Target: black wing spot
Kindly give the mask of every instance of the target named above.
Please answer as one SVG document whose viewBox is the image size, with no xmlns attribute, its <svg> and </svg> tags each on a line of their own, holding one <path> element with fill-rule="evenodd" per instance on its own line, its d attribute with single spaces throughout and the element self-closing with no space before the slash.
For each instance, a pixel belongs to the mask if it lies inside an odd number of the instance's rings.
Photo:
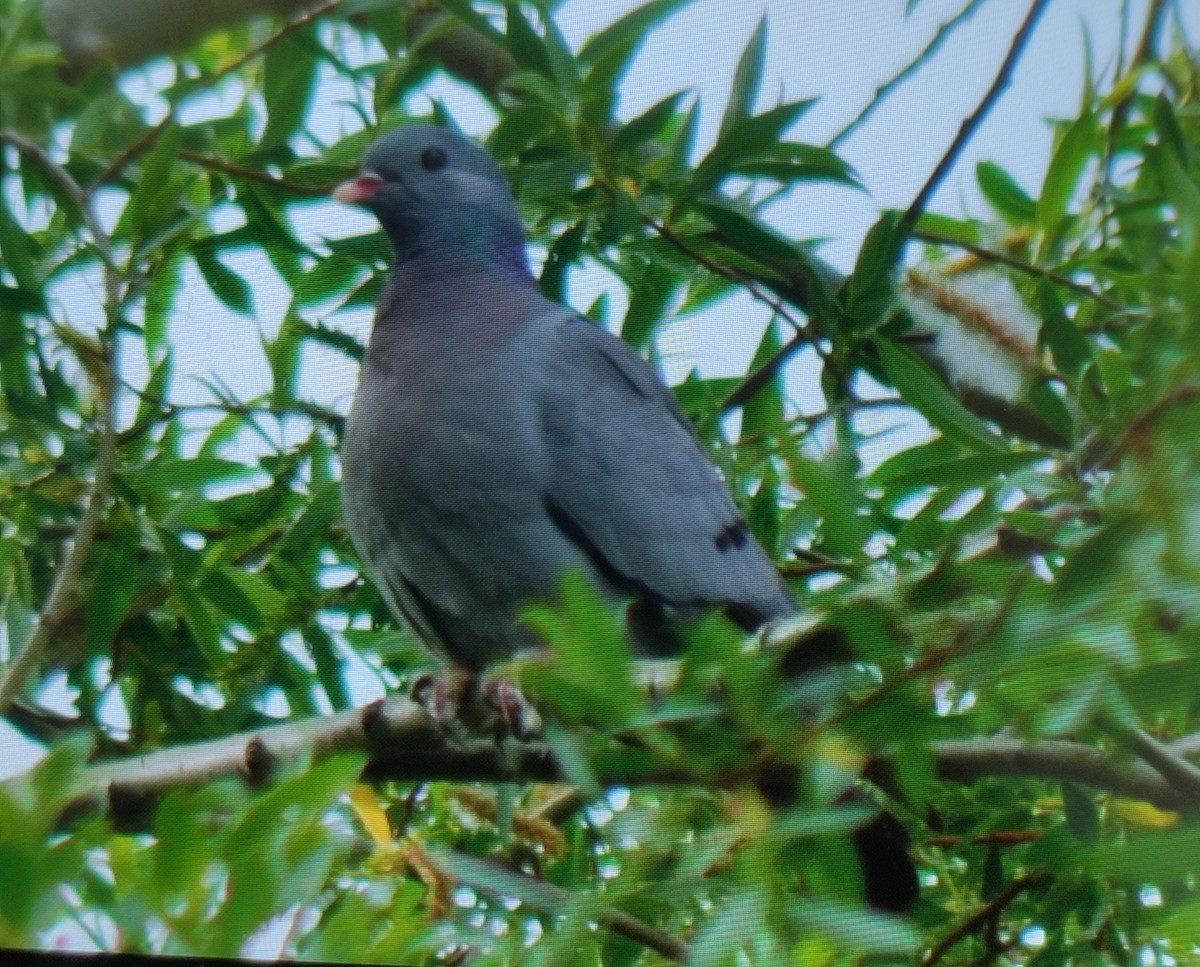
<svg viewBox="0 0 1200 967">
<path fill-rule="evenodd" d="M 746 546 L 749 539 L 749 527 L 744 519 L 738 518 L 721 529 L 713 538 L 714 544 L 719 552 L 725 553 L 732 549 L 741 549 Z"/>
</svg>

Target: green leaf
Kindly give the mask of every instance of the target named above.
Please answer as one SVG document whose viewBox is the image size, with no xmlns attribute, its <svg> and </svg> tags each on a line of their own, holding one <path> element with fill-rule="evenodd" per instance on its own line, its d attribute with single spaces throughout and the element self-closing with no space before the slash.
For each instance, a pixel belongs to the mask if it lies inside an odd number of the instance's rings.
<svg viewBox="0 0 1200 967">
<path fill-rule="evenodd" d="M 177 159 L 182 133 L 178 125 L 172 124 L 159 133 L 151 149 L 142 158 L 136 185 L 122 214 L 114 234 L 120 236 L 128 234 L 140 242 L 151 235 L 173 215 L 182 189 L 175 177 L 179 172 Z"/>
<path fill-rule="evenodd" d="M 1036 205 L 1036 221 L 1052 245 L 1067 214 L 1069 205 L 1077 192 L 1088 164 L 1100 147 L 1101 135 L 1096 119 L 1092 114 L 1085 114 L 1071 124 L 1054 150 L 1043 184 L 1042 194 Z"/>
<path fill-rule="evenodd" d="M 742 406 L 743 419 L 740 435 L 743 447 L 758 438 L 769 439 L 786 430 L 785 405 L 782 383 L 782 367 L 780 367 L 773 378 Z M 772 319 L 766 327 L 748 371 L 753 372 L 777 354 L 781 346 L 778 330 L 778 323 Z"/>
<path fill-rule="evenodd" d="M 268 150 L 285 144 L 300 128 L 308 112 L 318 77 L 319 58 L 317 53 L 320 49 L 315 29 L 310 27 L 301 32 L 291 34 L 268 48 L 263 60 L 263 97 L 267 112 L 267 122 L 260 147 Z"/>
<path fill-rule="evenodd" d="M 730 171 L 750 177 L 767 177 L 786 185 L 802 181 L 829 181 L 858 188 L 862 188 L 851 166 L 835 153 L 827 148 L 795 142 L 783 142 L 769 146 L 762 154 L 734 161 Z"/>
<path fill-rule="evenodd" d="M 252 314 L 253 309 L 253 300 L 251 288 L 238 274 L 227 267 L 214 252 L 207 248 L 196 247 L 190 251 L 206 283 L 219 300 L 231 310 L 246 315 Z"/>
<path fill-rule="evenodd" d="M 950 439 L 959 443 L 973 452 L 981 450 L 993 451 L 1007 449 L 1002 439 L 993 434 L 981 420 L 968 410 L 954 397 L 941 380 L 917 354 L 888 340 L 881 338 L 875 341 L 887 377 L 900 393 L 903 399 L 924 415 L 932 424 Z"/>
<path fill-rule="evenodd" d="M 613 151 L 617 152 L 629 150 L 659 136 L 671 120 L 675 118 L 679 103 L 687 92 L 678 92 L 663 99 L 620 128 L 613 137 L 611 144 Z"/>
<path fill-rule="evenodd" d="M 922 947 L 924 942 L 920 933 L 899 918 L 861 908 L 841 905 L 833 902 L 814 898 L 797 900 L 796 915 L 804 927 L 817 932 L 832 942 L 838 953 L 872 955 L 906 955 L 914 953 Z"/>
<path fill-rule="evenodd" d="M 1036 203 L 1017 183 L 1008 172 L 993 162 L 985 161 L 979 163 L 976 170 L 977 179 L 984 197 L 1000 215 L 1012 224 L 1024 224 L 1032 221 L 1035 217 Z"/>
<path fill-rule="evenodd" d="M 138 591 L 139 571 L 136 558 L 137 546 L 135 533 L 122 530 L 105 549 L 95 580 L 95 591 L 90 595 L 88 603 L 86 640 L 89 654 L 107 653 Z"/>
<path fill-rule="evenodd" d="M 579 61 L 592 65 L 615 54 L 619 55 L 623 63 L 617 67 L 612 76 L 614 81 L 620 77 L 620 67 L 632 57 L 648 33 L 656 26 L 680 8 L 692 2 L 692 0 L 650 0 L 589 38 L 579 53 Z"/>
<path fill-rule="evenodd" d="M 609 605 L 583 576 L 573 571 L 563 579 L 560 604 L 529 604 L 521 617 L 550 647 L 553 661 L 524 669 L 526 679 L 537 684 L 536 693 L 556 707 L 570 722 L 586 719 L 601 725 L 619 728 L 645 713 L 645 697 L 632 677 L 632 657 L 624 623 L 617 621 Z"/>
<path fill-rule="evenodd" d="M 738 246 L 740 251 L 770 259 L 790 260 L 803 258 L 802 254 L 794 244 L 756 219 L 728 205 L 713 201 L 697 201 L 693 207 L 703 215 L 725 236 Z"/>
<path fill-rule="evenodd" d="M 767 36 L 765 15 L 759 22 L 748 41 L 739 60 L 733 80 L 730 94 L 720 127 L 718 142 L 731 133 L 735 127 L 751 116 L 761 85 L 765 60 Z"/>
<path fill-rule="evenodd" d="M 904 450 L 890 457 L 871 474 L 872 483 L 885 486 L 889 493 L 905 493 L 931 486 L 956 488 L 961 491 L 991 483 L 1045 458 L 1039 451 L 963 453 L 956 444 L 945 437 L 925 445 Z"/>
<path fill-rule="evenodd" d="M 954 218 L 933 212 L 923 212 L 916 225 L 916 231 L 944 237 L 952 242 L 964 242 L 977 245 L 981 242 L 980 226 L 974 221 Z"/>
<path fill-rule="evenodd" d="M 1091 345 L 1072 319 L 1067 316 L 1061 300 L 1050 281 L 1042 280 L 1038 286 L 1038 303 L 1043 324 L 1040 331 L 1040 338 L 1050 350 L 1055 364 L 1059 371 L 1073 380 L 1077 380 L 1094 359 Z"/>
<path fill-rule="evenodd" d="M 523 69 L 535 71 L 550 80 L 556 80 L 545 43 L 525 18 L 516 3 L 506 3 L 507 19 L 507 45 L 514 58 Z"/>
<path fill-rule="evenodd" d="M 658 263 L 649 263 L 630 283 L 629 305 L 621 327 L 621 337 L 639 349 L 646 347 L 682 284 L 682 280 L 674 271 Z"/>
<path fill-rule="evenodd" d="M 1186 876 L 1200 873 L 1200 829 L 1187 827 L 1180 829 L 1135 836 L 1118 844 L 1103 844 L 1096 847 L 1092 854 L 1092 860 L 1100 870 L 1120 881 L 1140 885 L 1148 882 L 1163 883 L 1182 880 Z"/>
<path fill-rule="evenodd" d="M 567 269 L 577 261 L 587 236 L 587 221 L 581 221 L 560 234 L 550 246 L 539 282 L 543 292 L 550 298 L 562 303 L 567 301 L 566 285 Z"/>
<path fill-rule="evenodd" d="M 762 154 L 778 148 L 778 142 L 785 131 L 816 102 L 810 99 L 782 104 L 759 115 L 740 120 L 720 136 L 715 146 L 696 168 L 689 188 L 692 194 L 702 193 L 717 185 L 739 165 L 751 160 L 771 160 L 761 158 Z"/>
<path fill-rule="evenodd" d="M 753 942 L 767 920 L 768 897 L 759 890 L 746 890 L 727 897 L 701 927 L 692 945 L 690 963 L 699 967 L 718 967 L 739 962 L 738 953 L 752 949 Z"/>
<path fill-rule="evenodd" d="M 294 400 L 302 342 L 311 327 L 294 309 L 288 309 L 276 338 L 265 346 L 267 358 L 273 375 L 274 395 L 276 400 L 281 402 Z"/>
<path fill-rule="evenodd" d="M 1178 119 L 1175 108 L 1170 99 L 1164 94 L 1160 93 L 1154 100 L 1153 117 L 1155 128 L 1158 132 L 1161 142 L 1171 150 L 1181 165 L 1188 168 L 1192 162 L 1192 152 Z"/>
<path fill-rule="evenodd" d="M 1101 834 L 1099 811 L 1091 795 L 1072 782 L 1063 782 L 1061 786 L 1064 805 L 1064 811 L 1068 827 L 1075 836 L 1084 843 L 1093 844 L 1099 841 Z"/>
</svg>

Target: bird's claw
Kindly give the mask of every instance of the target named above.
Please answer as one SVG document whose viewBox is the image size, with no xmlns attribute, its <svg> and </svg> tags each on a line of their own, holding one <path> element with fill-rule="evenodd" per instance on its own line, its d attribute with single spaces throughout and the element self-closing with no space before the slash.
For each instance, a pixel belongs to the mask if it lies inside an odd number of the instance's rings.
<svg viewBox="0 0 1200 967">
<path fill-rule="evenodd" d="M 536 738 L 542 734 L 542 720 L 536 709 L 528 702 L 514 681 L 499 677 L 492 677 L 483 681 L 480 690 L 483 705 L 492 711 L 497 721 L 498 731 L 502 734 L 524 741 Z"/>
<path fill-rule="evenodd" d="M 410 694 L 412 700 L 422 707 L 433 725 L 450 740 L 459 745 L 465 744 L 468 739 L 483 733 L 493 734 L 499 739 L 510 738 L 525 741 L 538 737 L 542 731 L 542 718 L 511 680 L 496 676 L 483 678 L 453 670 L 422 675 L 413 684 Z"/>
</svg>

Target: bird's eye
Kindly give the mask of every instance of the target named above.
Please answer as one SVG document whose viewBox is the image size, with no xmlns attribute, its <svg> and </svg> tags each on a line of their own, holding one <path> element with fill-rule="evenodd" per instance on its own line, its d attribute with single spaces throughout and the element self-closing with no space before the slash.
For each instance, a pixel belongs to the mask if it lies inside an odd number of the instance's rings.
<svg viewBox="0 0 1200 967">
<path fill-rule="evenodd" d="M 420 163 L 423 169 L 430 172 L 435 172 L 445 167 L 448 159 L 445 150 L 437 146 L 431 146 L 424 149 L 420 156 Z"/>
</svg>

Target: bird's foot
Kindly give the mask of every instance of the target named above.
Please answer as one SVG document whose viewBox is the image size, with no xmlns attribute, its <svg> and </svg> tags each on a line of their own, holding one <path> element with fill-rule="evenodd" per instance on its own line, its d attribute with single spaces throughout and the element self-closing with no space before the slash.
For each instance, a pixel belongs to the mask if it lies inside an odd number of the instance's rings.
<svg viewBox="0 0 1200 967">
<path fill-rule="evenodd" d="M 539 737 L 542 733 L 542 720 L 536 709 L 524 696 L 515 682 L 499 676 L 493 676 L 482 680 L 480 687 L 480 695 L 483 706 L 494 714 L 498 732 L 521 741 L 526 741 Z"/>
<path fill-rule="evenodd" d="M 449 739 L 459 745 L 465 744 L 471 737 L 485 734 L 525 741 L 538 737 L 542 730 L 541 717 L 512 680 L 497 676 L 480 677 L 459 668 L 420 676 L 413 684 L 410 698 L 424 709 L 431 722 Z"/>
<path fill-rule="evenodd" d="M 476 689 L 476 676 L 458 669 L 446 669 L 421 675 L 414 681 L 410 691 L 410 698 L 423 709 L 431 723 L 453 745 L 464 746 L 471 736 L 471 731 L 468 725 L 468 716 L 464 714 L 469 700 L 468 696 Z"/>
</svg>

